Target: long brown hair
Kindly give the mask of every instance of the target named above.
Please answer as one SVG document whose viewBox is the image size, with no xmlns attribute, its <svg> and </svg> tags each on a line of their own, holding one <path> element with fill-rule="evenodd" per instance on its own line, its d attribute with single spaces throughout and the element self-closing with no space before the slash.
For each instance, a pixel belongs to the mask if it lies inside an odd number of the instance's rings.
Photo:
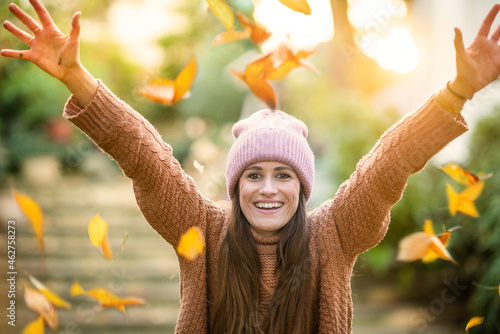
<svg viewBox="0 0 500 334">
<path fill-rule="evenodd" d="M 218 265 L 218 297 L 215 303 L 215 317 L 211 329 L 211 333 L 228 333 L 261 334 L 265 333 L 282 334 L 286 333 L 299 334 L 310 333 L 313 325 L 312 294 L 310 290 L 310 276 L 311 268 L 308 244 L 308 233 L 306 221 L 306 196 L 301 188 L 298 207 L 295 214 L 282 230 L 277 251 L 279 279 L 267 313 L 263 319 L 259 312 L 260 268 L 260 264 L 256 246 L 251 232 L 251 228 L 240 207 L 238 184 L 232 200 L 232 210 L 227 232 L 221 246 Z"/>
</svg>

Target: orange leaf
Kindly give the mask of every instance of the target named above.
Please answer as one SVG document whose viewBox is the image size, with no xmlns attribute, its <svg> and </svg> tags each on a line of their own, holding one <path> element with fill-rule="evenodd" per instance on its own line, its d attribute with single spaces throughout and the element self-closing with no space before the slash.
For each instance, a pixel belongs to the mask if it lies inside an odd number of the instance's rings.
<svg viewBox="0 0 500 334">
<path fill-rule="evenodd" d="M 484 319 L 483 317 L 476 317 L 478 316 L 471 318 L 468 322 L 465 329 L 466 331 L 475 326 L 482 324 Z"/>
<path fill-rule="evenodd" d="M 190 227 L 187 232 L 182 235 L 177 246 L 177 252 L 183 256 L 187 259 L 191 261 L 195 260 L 198 255 L 202 253 L 204 246 L 204 240 L 201 231 L 196 227 Z"/>
<path fill-rule="evenodd" d="M 430 249 L 435 253 L 436 253 L 439 258 L 450 261 L 454 263 L 456 263 L 456 262 L 451 256 L 446 247 L 437 236 L 431 236 L 431 242 Z"/>
<path fill-rule="evenodd" d="M 280 80 L 286 77 L 292 70 L 297 68 L 301 66 L 304 66 L 312 70 L 316 71 L 313 65 L 305 62 L 305 59 L 315 52 L 310 52 L 302 50 L 298 52 L 294 55 L 290 49 L 285 45 L 280 45 L 275 51 L 271 53 L 271 58 L 273 62 L 273 66 L 270 70 L 265 73 L 265 78 L 271 80 Z"/>
<path fill-rule="evenodd" d="M 255 95 L 260 99 L 266 103 L 270 109 L 276 109 L 277 104 L 275 95 L 272 87 L 265 79 L 265 74 L 272 69 L 273 64 L 271 59 L 271 55 L 266 55 L 247 65 L 243 74 L 233 71 L 232 72 L 246 83 Z"/>
<path fill-rule="evenodd" d="M 95 287 L 89 290 L 84 291 L 82 287 L 76 282 L 72 288 L 77 295 L 82 293 L 94 299 L 100 303 L 102 307 L 113 307 L 123 312 L 126 316 L 127 314 L 124 306 L 131 305 L 144 305 L 145 301 L 141 298 L 136 297 L 132 297 L 120 298 L 110 291 L 102 287 Z"/>
<path fill-rule="evenodd" d="M 29 274 L 29 278 L 32 283 L 38 290 L 40 292 L 55 306 L 57 307 L 61 307 L 67 309 L 71 309 L 71 304 L 61 298 L 56 294 L 49 289 L 43 284 L 34 277 L 30 275 Z"/>
<path fill-rule="evenodd" d="M 24 295 L 25 301 L 28 307 L 29 308 L 41 316 L 42 316 L 45 322 L 52 330 L 56 330 L 59 324 L 57 311 L 55 307 L 43 294 L 36 290 L 29 287 L 25 285 L 25 291 Z"/>
<path fill-rule="evenodd" d="M 213 41 L 212 45 L 215 46 L 223 44 L 240 40 L 248 38 L 250 36 L 250 32 L 246 30 L 241 31 L 239 30 L 228 30 L 216 35 Z"/>
<path fill-rule="evenodd" d="M 306 0 L 279 0 L 282 4 L 295 11 L 300 12 L 304 14 L 309 15 L 311 14 L 311 10 L 309 5 Z"/>
<path fill-rule="evenodd" d="M 177 103 L 186 93 L 191 87 L 195 77 L 197 69 L 196 61 L 194 56 L 192 56 L 189 62 L 181 71 L 177 76 L 174 83 L 174 93 L 173 104 Z"/>
<path fill-rule="evenodd" d="M 155 78 L 149 82 L 149 84 L 142 88 L 138 90 L 138 93 L 152 101 L 169 105 L 173 103 L 175 91 L 174 81 L 166 78 Z"/>
<path fill-rule="evenodd" d="M 33 229 L 36 236 L 39 249 L 43 255 L 43 221 L 44 219 L 42 210 L 39 204 L 32 198 L 24 194 L 19 193 L 12 187 L 11 187 L 14 197 L 19 207 L 30 223 Z"/>
<path fill-rule="evenodd" d="M 109 242 L 108 236 L 106 234 L 105 236 L 102 243 L 100 247 L 100 249 L 103 255 L 109 260 L 113 259 L 112 258 L 112 253 L 111 248 Z"/>
<path fill-rule="evenodd" d="M 256 44 L 260 44 L 267 40 L 270 37 L 271 33 L 266 30 L 262 27 L 250 21 L 247 17 L 240 13 L 237 13 L 236 15 L 239 21 L 245 30 L 246 31 L 250 33 L 250 39 Z"/>
<path fill-rule="evenodd" d="M 22 334 L 44 334 L 45 324 L 42 316 L 39 316 L 37 319 L 31 322 L 27 325 L 25 327 L 22 332 Z"/>
<path fill-rule="evenodd" d="M 224 1 L 220 0 L 207 0 L 207 4 L 212 12 L 224 26 L 228 30 L 232 30 L 234 23 L 234 18 L 233 13 L 230 7 Z"/>
</svg>

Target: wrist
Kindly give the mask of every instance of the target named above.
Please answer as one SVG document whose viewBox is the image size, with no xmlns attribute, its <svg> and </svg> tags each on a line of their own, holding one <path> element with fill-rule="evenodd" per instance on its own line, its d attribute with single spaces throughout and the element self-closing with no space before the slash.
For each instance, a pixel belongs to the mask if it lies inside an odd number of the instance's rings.
<svg viewBox="0 0 500 334">
<path fill-rule="evenodd" d="M 80 65 L 75 69 L 71 71 L 61 80 L 63 83 L 70 91 L 78 101 L 82 107 L 86 107 L 94 97 L 97 91 L 98 85 L 97 81 L 84 67 Z"/>
<path fill-rule="evenodd" d="M 455 98 L 466 101 L 472 99 L 472 98 L 475 93 L 474 89 L 472 89 L 466 80 L 462 80 L 457 77 L 455 77 L 455 78 L 447 82 L 447 89 Z"/>
</svg>

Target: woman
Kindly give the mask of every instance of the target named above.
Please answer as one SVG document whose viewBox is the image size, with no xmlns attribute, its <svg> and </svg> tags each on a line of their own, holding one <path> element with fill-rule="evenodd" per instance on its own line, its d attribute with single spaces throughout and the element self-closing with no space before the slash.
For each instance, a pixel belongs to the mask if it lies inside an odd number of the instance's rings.
<svg viewBox="0 0 500 334">
<path fill-rule="evenodd" d="M 124 102 L 120 100 L 82 66 L 79 59 L 80 12 L 74 15 L 70 34 L 65 36 L 54 24 L 49 14 L 38 0 L 30 0 L 38 15 L 41 25 L 15 5 L 8 7 L 32 33 L 27 33 L 6 20 L 3 27 L 29 46 L 29 50 L 1 50 L 2 56 L 28 60 L 64 83 L 73 94 L 65 106 L 63 114 L 117 161 L 125 174 L 132 179 L 137 202 L 146 219 L 167 242 L 176 246 L 181 235 L 191 226 L 198 226 L 204 233 L 206 247 L 201 256 L 191 262 L 179 257 L 181 284 L 181 307 L 176 333 L 351 333 L 352 307 L 350 280 L 353 266 L 358 255 L 379 243 L 388 228 L 391 208 L 400 198 L 409 176 L 423 168 L 429 159 L 452 140 L 467 130 L 467 125 L 459 113 L 465 102 L 500 74 L 500 25 L 490 34 L 491 25 L 500 9 L 500 5 L 495 5 L 485 19 L 475 39 L 468 48 L 464 47 L 460 30 L 456 29 L 455 43 L 457 67 L 457 75 L 447 86 L 435 94 L 419 109 L 390 128 L 367 155 L 361 159 L 349 180 L 342 184 L 334 198 L 324 203 L 311 214 L 306 215 L 305 205 L 311 193 L 314 176 L 314 159 L 306 139 L 308 130 L 302 122 L 280 111 L 263 110 L 235 124 L 233 130 L 236 140 L 229 152 L 226 172 L 228 191 L 232 203 L 231 210 L 218 206 L 198 192 L 192 179 L 185 174 L 173 156 L 171 147 L 163 142 L 153 126 Z"/>
</svg>

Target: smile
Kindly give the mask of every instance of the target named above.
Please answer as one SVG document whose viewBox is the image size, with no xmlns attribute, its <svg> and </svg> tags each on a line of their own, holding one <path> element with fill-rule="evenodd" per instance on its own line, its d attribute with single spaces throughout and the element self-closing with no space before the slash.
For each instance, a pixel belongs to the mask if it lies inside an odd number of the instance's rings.
<svg viewBox="0 0 500 334">
<path fill-rule="evenodd" d="M 284 203 L 278 202 L 271 203 L 257 202 L 259 203 L 255 203 L 255 205 L 257 208 L 264 209 L 268 209 L 279 208 L 284 205 L 282 204 Z"/>
</svg>

